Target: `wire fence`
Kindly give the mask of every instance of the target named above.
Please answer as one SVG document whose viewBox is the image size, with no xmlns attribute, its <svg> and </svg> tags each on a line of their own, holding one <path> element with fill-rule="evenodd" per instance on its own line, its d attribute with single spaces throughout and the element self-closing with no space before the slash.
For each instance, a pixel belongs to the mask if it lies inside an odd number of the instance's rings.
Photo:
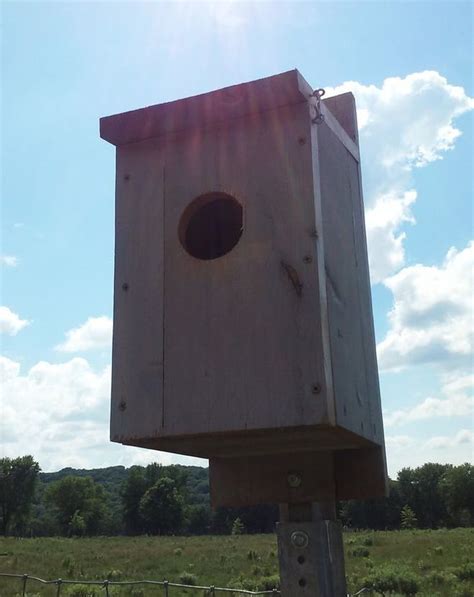
<svg viewBox="0 0 474 597">
<path fill-rule="evenodd" d="M 248 595 L 256 596 L 269 595 L 275 597 L 280 596 L 280 590 L 276 589 L 260 591 L 253 591 L 242 589 L 211 586 L 190 585 L 186 584 L 170 582 L 166 580 L 160 581 L 147 580 L 131 581 L 126 581 L 98 580 L 94 581 L 57 579 L 53 580 L 46 580 L 25 574 L 20 574 L 0 573 L 0 577 L 16 579 L 21 583 L 20 589 L 22 597 L 27 597 L 27 589 L 29 583 L 38 583 L 42 585 L 56 585 L 56 597 L 62 596 L 62 588 L 68 585 L 93 586 L 103 589 L 105 597 L 113 597 L 112 587 L 123 587 L 146 586 L 162 587 L 163 591 L 163 597 L 173 597 L 171 592 L 174 588 L 191 589 L 195 591 L 202 591 L 203 597 L 213 597 L 221 593 L 226 593 L 231 596 Z"/>
<path fill-rule="evenodd" d="M 274 597 L 281 596 L 280 591 L 276 588 L 260 591 L 254 591 L 236 588 L 228 588 L 222 587 L 193 585 L 170 582 L 166 580 L 160 581 L 147 580 L 131 581 L 126 581 L 98 580 L 94 581 L 80 580 L 65 580 L 59 578 L 54 580 L 47 580 L 25 574 L 0 573 L 0 578 L 7 578 L 19 580 L 20 584 L 21 597 L 27 597 L 27 593 L 28 583 L 38 583 L 42 585 L 56 586 L 56 597 L 60 597 L 67 594 L 61 592 L 63 587 L 67 587 L 67 585 L 94 586 L 104 591 L 104 597 L 113 597 L 112 587 L 123 587 L 148 586 L 161 587 L 163 590 L 162 597 L 172 597 L 171 590 L 175 588 L 186 589 L 190 589 L 196 591 L 202 591 L 203 597 L 214 597 L 220 593 L 225 593 L 231 596 L 247 595 L 256 596 L 270 595 Z M 356 597 L 369 592 L 384 596 L 384 593 L 365 587 L 354 594 L 346 597 Z"/>
</svg>

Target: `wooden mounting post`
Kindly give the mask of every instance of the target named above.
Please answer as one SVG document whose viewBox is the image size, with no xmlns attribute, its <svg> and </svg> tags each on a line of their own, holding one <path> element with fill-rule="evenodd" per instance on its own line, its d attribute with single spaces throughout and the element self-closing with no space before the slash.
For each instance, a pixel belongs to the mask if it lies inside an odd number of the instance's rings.
<svg viewBox="0 0 474 597">
<path fill-rule="evenodd" d="M 318 503 L 284 504 L 280 506 L 280 521 L 277 525 L 277 532 L 281 587 L 281 597 L 346 597 L 347 591 L 345 573 L 342 531 L 336 520 L 335 511 L 335 501 Z"/>
</svg>

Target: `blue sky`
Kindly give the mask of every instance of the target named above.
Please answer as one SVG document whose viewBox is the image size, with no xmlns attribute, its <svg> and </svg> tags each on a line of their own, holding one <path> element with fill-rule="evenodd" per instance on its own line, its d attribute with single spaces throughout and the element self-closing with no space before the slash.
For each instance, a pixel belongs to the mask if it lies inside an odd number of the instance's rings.
<svg viewBox="0 0 474 597">
<path fill-rule="evenodd" d="M 71 2 L 4 2 L 2 6 L 2 204 L 1 326 L 3 389 L 0 407 L 0 455 L 14 456 L 32 452 L 46 471 L 68 465 L 86 467 L 147 462 L 153 460 L 191 462 L 187 459 L 107 443 L 113 262 L 114 148 L 98 138 L 98 117 L 204 92 L 297 67 L 313 87 L 325 87 L 329 93 L 352 89 L 358 103 L 375 317 L 390 473 L 428 461 L 460 463 L 472 459 L 472 278 L 473 98 L 472 53 L 473 15 L 471 2 L 228 2 L 209 3 Z"/>
</svg>

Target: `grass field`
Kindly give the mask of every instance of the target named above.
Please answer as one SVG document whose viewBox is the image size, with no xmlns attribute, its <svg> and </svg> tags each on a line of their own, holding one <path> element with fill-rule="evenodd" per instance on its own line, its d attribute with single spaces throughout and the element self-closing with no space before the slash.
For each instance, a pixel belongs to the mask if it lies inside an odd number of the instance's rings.
<svg viewBox="0 0 474 597">
<path fill-rule="evenodd" d="M 119 580 L 144 579 L 194 582 L 198 584 L 249 588 L 270 588 L 277 579 L 278 563 L 275 535 L 243 535 L 238 536 L 172 537 L 125 537 L 70 539 L 60 538 L 22 539 L 7 538 L 0 540 L 0 572 L 28 574 L 46 579 L 56 578 L 85 580 L 104 579 Z M 351 594 L 369 582 L 385 589 L 385 594 L 455 597 L 474 597 L 474 529 L 451 530 L 345 533 L 347 575 Z M 124 588 L 110 587 L 110 596 L 151 597 L 164 595 L 163 588 Z M 0 579 L 0 596 L 5 597 L 21 595 L 21 585 L 19 580 Z M 104 589 L 87 590 L 83 587 L 62 587 L 61 595 L 79 597 L 104 595 Z M 56 587 L 44 587 L 32 582 L 28 586 L 28 595 L 55 596 Z M 203 595 L 196 590 L 170 589 L 170 597 Z M 390 586 L 398 586 L 398 593 L 390 593 Z"/>
</svg>

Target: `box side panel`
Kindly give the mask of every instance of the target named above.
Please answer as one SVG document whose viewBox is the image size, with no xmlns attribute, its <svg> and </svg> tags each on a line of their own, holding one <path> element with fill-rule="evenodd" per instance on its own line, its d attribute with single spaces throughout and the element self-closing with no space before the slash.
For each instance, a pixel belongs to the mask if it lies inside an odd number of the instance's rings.
<svg viewBox="0 0 474 597">
<path fill-rule="evenodd" d="M 165 275 L 165 435 L 191 434 L 308 425 L 327 422 L 327 408 L 321 344 L 318 280 L 315 264 L 314 214 L 308 110 L 303 104 L 271 111 L 173 141 L 168 144 L 165 171 L 166 186 L 165 209 L 166 230 Z M 244 208 L 243 233 L 238 243 L 229 253 L 217 259 L 204 261 L 190 256 L 180 244 L 177 233 L 182 213 L 195 197 L 207 192 L 225 192 L 236 198 Z"/>
<path fill-rule="evenodd" d="M 357 278 L 363 346 L 362 346 L 365 363 L 367 390 L 367 401 L 366 408 L 368 412 L 368 420 L 370 427 L 366 434 L 367 438 L 382 446 L 382 459 L 385 463 L 385 450 L 383 420 L 378 370 L 373 312 L 367 248 L 367 244 L 360 164 L 351 157 L 349 161 L 349 166 L 351 181 L 357 181 L 353 206 L 354 235 L 358 274 Z"/>
<path fill-rule="evenodd" d="M 320 177 L 328 312 L 333 378 L 337 424 L 376 443 L 383 443 L 383 433 L 377 367 L 376 363 L 366 245 L 359 177 L 359 164 L 324 122 L 318 128 Z"/>
<path fill-rule="evenodd" d="M 161 427 L 163 400 L 163 152 L 156 143 L 147 142 L 117 148 L 116 215 L 113 354 L 112 365 L 111 439 L 125 443 L 132 438 L 157 436 Z"/>
</svg>

